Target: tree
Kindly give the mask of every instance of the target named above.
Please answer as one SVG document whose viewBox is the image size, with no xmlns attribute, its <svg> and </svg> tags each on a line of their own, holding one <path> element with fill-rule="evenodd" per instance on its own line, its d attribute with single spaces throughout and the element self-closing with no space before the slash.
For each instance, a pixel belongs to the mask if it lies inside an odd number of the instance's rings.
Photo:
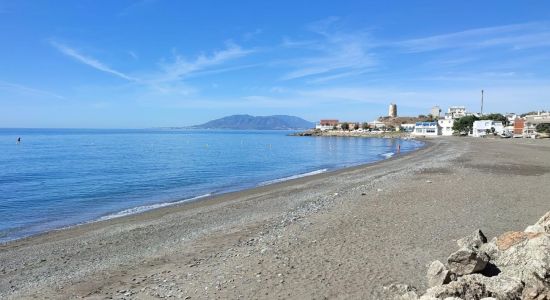
<svg viewBox="0 0 550 300">
<path fill-rule="evenodd" d="M 345 122 L 341 125 L 342 130 L 349 130 L 349 123 Z"/>
<path fill-rule="evenodd" d="M 355 123 L 354 126 L 354 130 L 358 130 L 360 127 L 359 123 Z"/>
<path fill-rule="evenodd" d="M 535 128 L 537 133 L 550 133 L 550 123 L 539 123 L 541 124 L 537 124 Z"/>
<path fill-rule="evenodd" d="M 509 122 L 507 118 L 503 115 L 498 113 L 494 114 L 483 115 L 480 120 L 487 120 L 500 121 L 502 122 L 504 126 L 508 126 Z"/>
<path fill-rule="evenodd" d="M 362 124 L 362 129 L 364 130 L 368 130 L 369 128 L 369 124 L 365 122 L 363 123 Z"/>
<path fill-rule="evenodd" d="M 474 121 L 478 120 L 478 118 L 473 115 L 469 115 L 471 116 L 466 116 L 458 119 L 454 121 L 453 127 L 453 131 L 461 133 L 468 133 L 472 131 Z"/>
</svg>

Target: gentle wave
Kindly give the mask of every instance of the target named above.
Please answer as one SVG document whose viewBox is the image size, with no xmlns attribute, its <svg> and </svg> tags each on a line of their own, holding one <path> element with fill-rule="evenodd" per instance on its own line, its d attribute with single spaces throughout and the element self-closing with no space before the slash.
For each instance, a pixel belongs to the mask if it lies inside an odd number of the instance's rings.
<svg viewBox="0 0 550 300">
<path fill-rule="evenodd" d="M 154 209 L 160 208 L 164 207 L 183 203 L 200 199 L 205 198 L 212 195 L 209 193 L 203 195 L 174 202 L 168 202 L 155 204 L 136 207 L 128 209 L 112 214 L 104 216 L 94 221 L 101 221 L 108 220 L 121 217 L 140 213 Z"/>
<path fill-rule="evenodd" d="M 327 172 L 329 170 L 327 169 L 322 169 L 314 171 L 311 172 L 294 175 L 282 178 L 266 181 L 262 182 L 257 186 L 263 186 L 267 185 L 286 181 L 299 178 L 310 176 Z"/>
<path fill-rule="evenodd" d="M 396 154 L 393 152 L 387 152 L 389 153 L 380 154 L 383 156 L 387 159 L 392 157 Z"/>
</svg>

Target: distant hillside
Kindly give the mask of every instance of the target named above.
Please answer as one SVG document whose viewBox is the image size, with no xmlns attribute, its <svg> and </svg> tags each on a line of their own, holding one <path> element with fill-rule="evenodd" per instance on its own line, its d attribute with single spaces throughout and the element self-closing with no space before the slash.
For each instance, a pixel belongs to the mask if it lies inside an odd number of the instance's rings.
<svg viewBox="0 0 550 300">
<path fill-rule="evenodd" d="M 193 126 L 193 128 L 210 129 L 229 129 L 252 130 L 277 130 L 300 129 L 307 129 L 315 127 L 314 123 L 305 120 L 294 116 L 281 115 L 265 116 L 235 115 L 234 115 L 210 121 L 204 124 Z"/>
</svg>

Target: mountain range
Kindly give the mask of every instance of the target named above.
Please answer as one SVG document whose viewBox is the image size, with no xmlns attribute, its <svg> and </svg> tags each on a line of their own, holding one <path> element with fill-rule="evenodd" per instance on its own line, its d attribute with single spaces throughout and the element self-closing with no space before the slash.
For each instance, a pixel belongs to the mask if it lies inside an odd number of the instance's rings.
<svg viewBox="0 0 550 300">
<path fill-rule="evenodd" d="M 203 124 L 192 126 L 192 128 L 203 129 L 228 129 L 251 130 L 280 130 L 303 129 L 309 129 L 315 127 L 314 123 L 295 116 L 282 115 L 262 116 L 253 116 L 244 114 L 246 115 L 233 115 L 213 120 Z"/>
</svg>

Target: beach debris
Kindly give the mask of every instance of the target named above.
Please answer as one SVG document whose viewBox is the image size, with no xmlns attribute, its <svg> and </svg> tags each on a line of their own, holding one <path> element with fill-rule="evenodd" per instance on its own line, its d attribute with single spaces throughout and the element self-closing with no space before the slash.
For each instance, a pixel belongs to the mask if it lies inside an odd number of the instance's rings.
<svg viewBox="0 0 550 300">
<path fill-rule="evenodd" d="M 485 252 L 481 251 L 477 251 L 471 248 L 463 247 L 457 251 L 453 253 L 448 257 L 448 261 L 449 269 L 451 272 L 460 276 L 474 273 L 479 272 L 483 270 L 487 264 L 489 260 L 489 256 Z"/>
<path fill-rule="evenodd" d="M 380 188 L 379 189 L 378 187 L 377 192 L 382 192 L 384 190 Z"/>
<path fill-rule="evenodd" d="M 430 180 L 426 180 L 426 183 L 432 183 L 432 181 Z"/>
<path fill-rule="evenodd" d="M 386 290 L 400 295 L 396 299 L 411 300 L 457 299 L 506 300 L 522 299 L 535 300 L 550 300 L 550 212 L 547 212 L 537 223 L 526 228 L 525 232 L 507 232 L 488 242 L 484 234 L 479 230 L 457 241 L 460 249 L 449 256 L 447 267 L 439 261 L 432 262 L 428 269 L 427 276 L 429 288 L 424 294 L 418 295 L 413 288 L 401 289 L 395 288 Z"/>
</svg>

